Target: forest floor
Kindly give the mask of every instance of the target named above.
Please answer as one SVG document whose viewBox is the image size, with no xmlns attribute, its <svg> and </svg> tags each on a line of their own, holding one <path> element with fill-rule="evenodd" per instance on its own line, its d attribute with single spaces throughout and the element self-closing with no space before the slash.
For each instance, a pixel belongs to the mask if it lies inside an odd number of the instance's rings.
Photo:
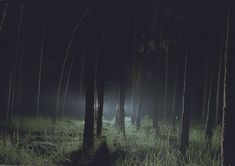
<svg viewBox="0 0 235 166">
<path fill-rule="evenodd" d="M 113 121 L 104 120 L 103 135 L 95 138 L 95 147 L 85 154 L 81 151 L 84 122 L 67 118 L 59 119 L 54 123 L 50 118 L 13 118 L 8 124 L 4 123 L 0 124 L 0 164 L 23 165 L 94 165 L 98 166 L 111 165 L 122 165 L 127 166 L 131 165 L 162 166 L 175 166 L 179 165 L 198 166 L 219 166 L 220 140 L 220 129 L 216 128 L 213 132 L 212 145 L 209 149 L 204 142 L 204 127 L 192 123 L 190 130 L 190 145 L 185 159 L 183 159 L 178 149 L 179 143 L 179 128 L 173 129 L 167 125 L 161 124 L 158 133 L 151 129 L 151 121 L 148 117 L 144 117 L 141 128 L 137 131 L 130 123 L 130 119 L 126 117 L 126 130 L 125 138 L 115 127 Z"/>
</svg>

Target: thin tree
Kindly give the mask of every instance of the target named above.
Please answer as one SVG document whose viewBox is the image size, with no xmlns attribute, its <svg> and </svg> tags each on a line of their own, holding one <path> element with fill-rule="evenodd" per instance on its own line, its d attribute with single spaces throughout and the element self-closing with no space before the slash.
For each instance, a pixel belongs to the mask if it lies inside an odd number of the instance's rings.
<svg viewBox="0 0 235 166">
<path fill-rule="evenodd" d="M 43 5 L 45 5 L 44 7 L 43 22 L 42 30 L 41 39 L 41 46 L 40 55 L 39 66 L 38 81 L 37 97 L 37 106 L 36 115 L 39 116 L 40 108 L 40 100 L 41 84 L 42 70 L 44 50 L 45 33 L 46 31 L 46 23 L 47 11 L 46 4 Z M 46 3 L 45 1 L 44 3 Z"/>
<path fill-rule="evenodd" d="M 169 53 L 168 48 L 169 50 L 168 46 L 169 48 L 169 42 L 167 40 L 163 42 L 163 46 L 162 46 L 165 50 L 165 84 L 164 88 L 165 86 L 164 93 L 164 104 L 163 109 L 164 113 L 163 111 L 164 115 L 163 116 L 165 122 L 167 119 L 167 101 L 168 85 L 168 51 Z"/>
<path fill-rule="evenodd" d="M 103 112 L 104 96 L 104 76 L 103 65 L 102 61 L 103 63 L 103 57 L 102 59 L 103 55 L 102 54 L 103 52 L 99 52 L 100 55 L 99 56 L 97 67 L 98 67 L 97 70 L 98 77 L 96 78 L 97 90 L 98 105 L 97 114 L 97 118 L 96 131 L 97 135 L 101 135 L 102 129 L 102 122 Z M 102 48 L 100 48 L 100 51 L 101 51 Z"/>
<path fill-rule="evenodd" d="M 183 92 L 183 97 L 181 121 L 180 141 L 180 150 L 181 154 L 185 157 L 187 148 L 188 148 L 189 144 L 189 137 L 190 119 L 190 83 L 188 67 L 188 55 L 189 37 L 189 24 L 190 26 L 189 6 L 187 5 L 191 4 L 187 0 L 188 4 L 185 3 L 185 14 L 184 14 L 186 18 L 184 20 L 185 29 L 184 44 L 184 67 L 184 73 Z M 186 13 L 186 7 L 188 6 L 187 10 L 189 10 Z M 187 18 L 186 16 L 187 13 Z"/>
<path fill-rule="evenodd" d="M 232 98 L 232 96 L 234 97 L 234 87 L 232 79 L 233 77 L 232 76 L 228 77 L 229 75 L 227 74 L 232 74 L 235 65 L 228 61 L 229 58 L 232 58 L 232 56 L 229 57 L 228 52 L 229 37 L 230 27 L 231 7 L 231 4 L 228 4 L 227 17 L 226 35 L 225 42 L 224 64 L 224 68 L 223 73 L 224 71 L 223 88 L 223 105 L 222 124 L 221 145 L 221 166 L 227 166 L 235 164 L 233 155 L 230 152 L 234 150 L 232 146 L 233 141 L 231 138 L 231 134 L 233 134 L 234 133 L 232 123 L 233 123 L 231 119 L 232 111 L 234 110 L 234 106 L 233 102 L 234 98 Z M 230 93 L 227 92 L 231 91 L 230 92 Z"/>
<path fill-rule="evenodd" d="M 212 134 L 214 118 L 214 112 L 215 114 L 214 110 L 215 92 L 214 94 L 215 87 L 214 89 L 215 85 L 214 83 L 213 85 L 213 75 L 211 75 L 209 89 L 208 103 L 207 108 L 206 125 L 205 138 L 206 144 L 207 142 L 208 147 L 210 147 L 212 142 Z"/>
<path fill-rule="evenodd" d="M 207 47 L 206 52 L 206 61 L 205 65 L 204 82 L 204 86 L 203 99 L 202 122 L 205 123 L 207 116 L 206 116 L 208 111 L 207 109 L 208 103 L 209 89 L 210 79 L 209 81 L 210 73 L 210 62 L 209 55 L 212 53 L 210 52 L 211 46 L 211 39 L 212 35 L 211 28 L 212 30 L 212 25 L 213 11 L 211 6 L 209 10 L 209 16 L 208 29 L 207 44 L 206 42 Z"/>
<path fill-rule="evenodd" d="M 176 116 L 175 118 L 176 112 L 176 105 L 177 89 L 179 81 L 178 78 L 179 80 L 179 74 L 181 62 L 182 56 L 181 57 L 182 47 L 182 42 L 183 26 L 183 21 L 181 21 L 179 29 L 179 35 L 178 39 L 179 37 L 178 44 L 178 51 L 179 55 L 177 57 L 177 61 L 176 65 L 174 81 L 173 94 L 171 110 L 171 115 L 172 127 L 176 126 L 175 125 L 175 124 Z"/>
<path fill-rule="evenodd" d="M 7 122 L 9 120 L 10 112 L 10 105 L 12 98 L 11 94 L 12 96 L 12 89 L 13 77 L 13 73 L 11 68 L 10 77 L 9 84 L 8 93 L 8 97 L 7 108 L 6 113 L 7 111 L 7 118 L 6 116 Z"/>
<path fill-rule="evenodd" d="M 185 156 L 187 148 L 188 148 L 189 142 L 189 127 L 190 109 L 189 103 L 190 97 L 188 81 L 187 67 L 188 63 L 188 53 L 186 50 L 185 54 L 184 71 L 184 78 L 183 95 L 183 104 L 182 111 L 181 124 L 180 141 L 180 152 L 181 152 L 183 156 Z"/>
<path fill-rule="evenodd" d="M 119 119 L 118 123 L 118 127 L 123 134 L 125 135 L 125 108 L 124 110 L 125 102 L 125 83 L 124 76 L 121 76 L 120 85 L 120 94 L 119 98 L 120 97 L 119 110 L 119 114 L 118 116 L 119 118 L 118 121 Z M 124 74 L 123 72 L 122 74 Z"/>
</svg>

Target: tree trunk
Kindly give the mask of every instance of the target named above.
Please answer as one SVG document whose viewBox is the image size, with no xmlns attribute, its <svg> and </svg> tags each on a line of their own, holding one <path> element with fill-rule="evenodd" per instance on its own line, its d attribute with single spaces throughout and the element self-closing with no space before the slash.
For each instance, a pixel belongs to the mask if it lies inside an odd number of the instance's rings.
<svg viewBox="0 0 235 166">
<path fill-rule="evenodd" d="M 168 86 L 168 48 L 165 48 L 165 84 L 164 88 L 165 86 L 164 95 L 164 107 L 163 109 L 164 113 L 163 117 L 165 122 L 167 121 L 167 100 Z M 168 47 L 167 45 L 166 47 Z"/>
<path fill-rule="evenodd" d="M 234 138 L 234 115 L 233 111 L 235 110 L 234 97 L 235 99 L 234 90 L 235 92 L 234 83 L 234 79 L 235 77 L 234 72 L 235 70 L 233 62 L 235 61 L 234 56 L 229 56 L 230 48 L 232 54 L 234 50 L 232 47 L 229 47 L 230 40 L 229 38 L 230 28 L 231 30 L 235 29 L 229 26 L 234 25 L 232 24 L 230 25 L 230 17 L 234 15 L 231 14 L 232 11 L 229 3 L 227 14 L 227 19 L 226 36 L 225 43 L 224 64 L 224 71 L 223 90 L 224 95 L 223 96 L 223 110 L 222 125 L 221 146 L 221 165 L 226 166 L 231 166 L 235 164 L 233 152 L 234 150 L 234 140 L 231 138 Z"/>
<path fill-rule="evenodd" d="M 123 133 L 125 136 L 125 112 L 124 108 L 125 104 L 125 81 L 123 77 L 125 76 L 120 76 L 122 77 L 120 81 L 120 102 L 119 117 L 119 128 Z M 124 74 L 123 72 L 122 74 Z"/>
<path fill-rule="evenodd" d="M 37 104 L 36 115 L 39 116 L 40 108 L 40 99 L 41 85 L 42 69 L 43 58 L 44 48 L 45 33 L 46 29 L 46 17 L 47 13 L 46 4 L 43 5 L 45 5 L 44 8 L 43 24 L 41 38 L 41 47 L 40 54 L 39 69 L 38 82 L 37 97 Z"/>
<path fill-rule="evenodd" d="M 217 84 L 213 84 L 214 78 L 213 80 L 213 76 L 212 74 L 210 81 L 210 87 L 208 99 L 207 116 L 206 123 L 206 127 L 205 140 L 209 148 L 210 146 L 211 148 L 212 138 L 212 133 L 215 114 L 215 85 Z"/>
<path fill-rule="evenodd" d="M 139 130 L 141 125 L 142 112 L 141 108 L 142 110 L 141 106 L 142 108 L 142 94 L 140 91 L 138 98 L 138 104 L 136 114 L 136 123 L 135 121 L 136 125 L 136 129 Z"/>
<path fill-rule="evenodd" d="M 102 122 L 103 112 L 104 94 L 104 78 L 103 61 L 103 52 L 100 51 L 103 49 L 102 44 L 102 40 L 101 38 L 98 45 L 99 47 L 99 49 L 97 49 L 97 53 L 96 76 L 96 84 L 97 92 L 98 106 L 97 110 L 96 127 L 96 134 L 100 136 L 102 132 Z M 103 36 L 100 37 L 103 38 Z"/>
<path fill-rule="evenodd" d="M 180 142 L 180 152 L 181 152 L 183 156 L 185 156 L 187 148 L 188 148 L 189 142 L 189 131 L 190 125 L 189 127 L 190 115 L 190 94 L 189 90 L 190 90 L 188 83 L 189 85 L 187 70 L 188 56 L 186 51 L 185 59 L 184 78 L 183 96 L 183 105 L 182 112 L 181 125 Z"/>
<path fill-rule="evenodd" d="M 12 85 L 13 81 L 13 73 L 11 70 L 9 83 L 8 94 L 8 99 L 7 108 L 6 113 L 7 111 L 7 118 L 6 116 L 7 122 L 9 120 L 10 112 L 10 105 L 12 98 L 11 94 L 12 96 L 12 87 L 13 83 Z"/>
<path fill-rule="evenodd" d="M 97 58 L 94 56 L 97 52 L 98 51 L 92 48 L 97 48 L 97 41 L 91 32 L 93 32 L 94 28 L 93 18 L 91 15 L 89 18 L 88 30 L 87 39 L 88 41 L 85 47 L 86 47 L 86 64 L 85 69 L 86 76 L 85 74 L 86 88 L 86 94 L 85 113 L 85 121 L 83 137 L 83 149 L 85 150 L 89 150 L 87 149 L 92 148 L 94 140 L 93 141 L 94 133 L 94 99 L 95 91 L 94 93 L 95 77 L 95 63 L 96 63 L 94 59 Z"/>
</svg>

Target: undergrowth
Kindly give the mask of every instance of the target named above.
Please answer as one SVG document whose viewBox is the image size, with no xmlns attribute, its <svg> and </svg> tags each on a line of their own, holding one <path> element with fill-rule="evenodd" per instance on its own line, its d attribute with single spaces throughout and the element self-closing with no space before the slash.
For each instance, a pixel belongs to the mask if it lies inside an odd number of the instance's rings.
<svg viewBox="0 0 235 166">
<path fill-rule="evenodd" d="M 130 119 L 126 117 L 126 127 L 125 136 L 115 128 L 113 121 L 104 120 L 103 131 L 103 136 L 107 144 L 110 151 L 114 156 L 113 165 L 120 165 L 127 166 L 131 165 L 142 166 L 176 166 L 180 165 L 195 166 L 215 166 L 219 165 L 220 128 L 216 128 L 213 133 L 212 145 L 209 149 L 204 142 L 204 129 L 200 126 L 193 126 L 190 130 L 190 143 L 185 160 L 179 151 L 179 128 L 177 127 L 173 129 L 167 125 L 160 123 L 159 131 L 157 132 L 151 128 L 151 123 L 150 119 L 146 117 L 142 122 L 142 126 L 138 131 L 130 123 Z M 67 119 L 59 119 L 54 123 L 51 119 L 39 117 L 40 118 L 15 118 L 10 121 L 9 128 L 18 129 L 18 133 L 10 133 L 0 136 L 0 164 L 25 165 L 62 165 L 65 161 L 71 164 L 70 157 L 71 153 L 81 148 L 82 140 L 83 122 L 66 118 Z M 28 133 L 20 134 L 20 130 L 28 131 Z"/>
</svg>

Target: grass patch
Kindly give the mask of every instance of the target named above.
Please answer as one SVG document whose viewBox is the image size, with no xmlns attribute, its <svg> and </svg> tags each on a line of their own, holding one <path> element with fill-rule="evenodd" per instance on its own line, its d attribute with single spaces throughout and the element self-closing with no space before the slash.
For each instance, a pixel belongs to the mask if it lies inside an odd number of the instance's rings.
<svg viewBox="0 0 235 166">
<path fill-rule="evenodd" d="M 157 133 L 152 130 L 150 118 L 146 117 L 143 121 L 142 126 L 138 131 L 130 124 L 130 119 L 126 117 L 126 136 L 124 137 L 114 126 L 113 121 L 104 120 L 103 135 L 102 139 L 96 139 L 96 143 L 91 155 L 100 155 L 95 151 L 99 151 L 99 146 L 105 142 L 110 153 L 109 157 L 113 165 L 120 165 L 127 166 L 131 165 L 142 166 L 175 166 L 179 165 L 198 166 L 219 166 L 220 129 L 218 128 L 213 131 L 212 147 L 209 150 L 204 143 L 204 131 L 202 127 L 194 125 L 190 130 L 190 145 L 187 154 L 186 160 L 183 159 L 179 150 L 179 128 L 173 129 L 170 126 L 160 123 L 159 132 Z M 9 127 L 13 129 L 18 129 L 17 132 L 6 134 L 0 136 L 0 164 L 25 165 L 57 165 L 72 164 L 71 157 L 73 153 L 81 148 L 84 122 L 66 118 L 62 119 L 58 119 L 54 124 L 51 119 L 39 117 L 37 118 L 15 118 L 10 121 Z M 27 131 L 26 133 L 20 134 L 22 130 Z M 98 156 L 93 156 L 93 158 L 101 158 Z"/>
</svg>

